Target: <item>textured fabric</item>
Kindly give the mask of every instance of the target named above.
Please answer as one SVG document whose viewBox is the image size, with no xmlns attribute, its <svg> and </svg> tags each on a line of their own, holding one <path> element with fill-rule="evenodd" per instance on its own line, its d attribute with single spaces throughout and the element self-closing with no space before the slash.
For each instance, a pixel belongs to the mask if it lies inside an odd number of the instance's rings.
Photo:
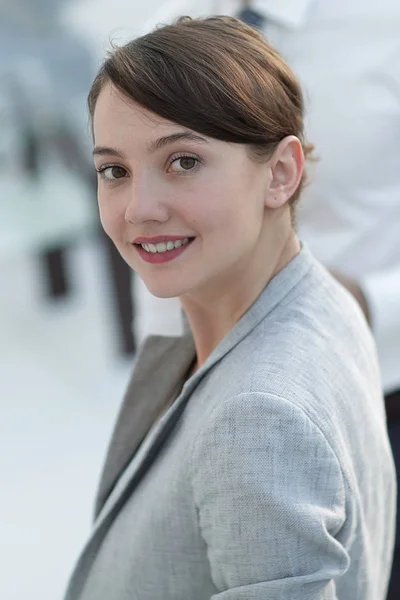
<svg viewBox="0 0 400 600">
<path fill-rule="evenodd" d="M 158 337 L 144 344 L 111 441 L 107 461 L 114 476 L 105 467 L 100 487 L 121 471 L 108 496 L 98 503 L 97 520 L 70 581 L 65 600 L 384 600 L 392 557 L 395 522 L 395 474 L 388 438 L 375 348 L 367 326 L 357 305 L 304 247 L 298 256 L 267 285 L 265 290 L 197 372 L 187 380 L 178 398 L 151 430 L 135 453 L 125 426 L 137 401 L 159 404 L 164 386 L 166 397 L 195 355 L 187 334 L 171 347 L 171 339 Z M 128 463 L 114 452 L 123 439 L 126 455 L 134 455 Z M 133 439 L 140 423 L 131 422 Z M 158 366 L 150 375 L 149 365 Z M 172 370 L 161 369 L 170 362 Z"/>
</svg>

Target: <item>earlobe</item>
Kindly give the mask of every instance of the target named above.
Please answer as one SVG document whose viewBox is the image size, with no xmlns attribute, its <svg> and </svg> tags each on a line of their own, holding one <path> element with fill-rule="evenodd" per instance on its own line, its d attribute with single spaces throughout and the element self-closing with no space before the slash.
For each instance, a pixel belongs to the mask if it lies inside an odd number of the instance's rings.
<svg viewBox="0 0 400 600">
<path fill-rule="evenodd" d="M 285 205 L 288 200 L 287 196 L 283 191 L 279 192 L 275 191 L 271 197 L 271 194 L 267 195 L 266 204 L 267 208 L 277 209 L 281 208 Z"/>
<path fill-rule="evenodd" d="M 281 141 L 275 150 L 270 160 L 270 170 L 271 174 L 265 201 L 267 207 L 275 209 L 283 207 L 290 199 L 297 189 L 300 183 L 304 167 L 304 155 L 301 142 L 296 136 L 288 136 Z"/>
</svg>

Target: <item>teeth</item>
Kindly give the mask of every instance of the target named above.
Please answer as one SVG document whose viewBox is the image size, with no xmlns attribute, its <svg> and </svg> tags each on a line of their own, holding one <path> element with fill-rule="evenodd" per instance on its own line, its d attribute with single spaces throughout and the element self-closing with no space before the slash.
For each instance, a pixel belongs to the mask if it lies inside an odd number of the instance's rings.
<svg viewBox="0 0 400 600">
<path fill-rule="evenodd" d="M 174 241 L 169 241 L 166 243 L 159 243 L 155 245 L 151 244 L 140 244 L 147 252 L 154 253 L 162 253 L 173 249 L 178 248 L 189 243 L 189 238 L 184 238 L 186 239 Z"/>
</svg>

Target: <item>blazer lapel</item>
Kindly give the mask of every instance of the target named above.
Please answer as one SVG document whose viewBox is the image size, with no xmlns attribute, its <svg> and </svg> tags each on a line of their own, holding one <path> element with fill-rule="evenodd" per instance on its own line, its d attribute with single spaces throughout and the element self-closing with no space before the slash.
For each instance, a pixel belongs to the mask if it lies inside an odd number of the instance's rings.
<svg viewBox="0 0 400 600">
<path fill-rule="evenodd" d="M 135 363 L 135 369 L 127 390 L 114 430 L 107 454 L 99 486 L 95 504 L 95 518 L 97 518 L 119 477 L 132 459 L 141 443 L 166 404 L 174 396 L 178 397 L 182 389 L 177 389 L 195 358 L 195 351 L 193 337 L 189 334 L 182 337 L 175 337 L 153 336 L 147 338 Z"/>
<path fill-rule="evenodd" d="M 134 372 L 123 402 L 109 447 L 96 501 L 94 527 L 71 576 L 64 600 L 77 600 L 84 586 L 87 576 L 103 539 L 116 516 L 148 469 L 178 420 L 196 384 L 200 379 L 197 373 L 192 377 L 189 384 L 185 384 L 179 396 L 178 385 L 195 359 L 195 348 L 191 333 L 181 337 L 172 337 L 152 336 L 146 340 L 135 363 Z M 176 389 L 179 398 L 160 420 L 144 448 L 139 450 L 136 461 L 132 460 L 141 442 L 168 399 Z"/>
</svg>

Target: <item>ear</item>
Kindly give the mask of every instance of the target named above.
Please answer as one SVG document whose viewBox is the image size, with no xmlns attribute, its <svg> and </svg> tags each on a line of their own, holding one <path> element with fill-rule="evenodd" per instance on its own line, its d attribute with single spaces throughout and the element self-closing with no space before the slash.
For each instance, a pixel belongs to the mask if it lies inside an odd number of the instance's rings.
<svg viewBox="0 0 400 600">
<path fill-rule="evenodd" d="M 280 208 L 287 203 L 296 190 L 300 182 L 303 173 L 304 165 L 304 155 L 301 142 L 296 136 L 287 136 L 278 145 L 269 161 L 270 176 L 266 192 L 265 205 L 269 208 Z"/>
</svg>

